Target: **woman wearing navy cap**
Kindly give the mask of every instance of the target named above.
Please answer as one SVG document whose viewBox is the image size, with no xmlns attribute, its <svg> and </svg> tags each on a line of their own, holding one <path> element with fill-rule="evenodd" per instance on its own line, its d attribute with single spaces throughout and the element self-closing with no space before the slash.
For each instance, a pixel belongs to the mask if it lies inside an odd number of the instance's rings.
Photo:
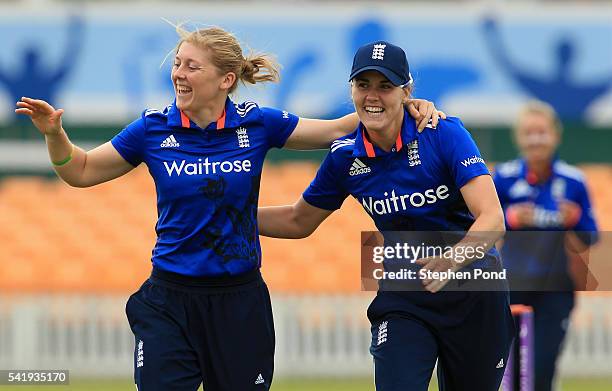
<svg viewBox="0 0 612 391">
<path fill-rule="evenodd" d="M 360 122 L 354 132 L 335 141 L 312 183 L 294 205 L 258 208 L 259 233 L 269 237 L 300 238 L 310 235 L 333 211 L 340 208 L 345 198 L 351 195 L 363 206 L 385 238 L 385 245 L 391 250 L 398 239 L 411 237 L 398 231 L 419 231 L 416 236 L 426 238 L 444 236 L 434 231 L 467 231 L 470 235 L 454 240 L 449 252 L 464 255 L 462 259 L 451 256 L 416 257 L 403 265 L 415 272 L 423 273 L 424 277 L 399 283 L 381 279 L 377 295 L 367 311 L 372 325 L 372 341 L 370 350 L 374 358 L 376 390 L 381 391 L 426 391 L 437 360 L 440 390 L 490 391 L 499 389 L 515 327 L 509 310 L 506 281 L 492 281 L 486 284 L 488 291 L 450 291 L 456 282 L 436 275 L 432 272 L 474 273 L 478 270 L 501 274 L 500 258 L 492 245 L 504 232 L 503 213 L 487 168 L 473 140 L 458 118 L 449 118 L 440 122 L 434 131 L 418 133 L 404 104 L 410 95 L 413 84 L 405 54 L 401 48 L 382 40 L 362 47 L 356 52 L 350 77 L 352 97 Z M 384 255 L 384 273 L 394 270 L 389 255 Z M 485 233 L 483 240 L 473 236 Z"/>
<path fill-rule="evenodd" d="M 195 391 L 202 383 L 207 391 L 268 390 L 272 381 L 274 352 L 274 330 L 269 294 L 260 274 L 261 255 L 256 218 L 260 179 L 264 157 L 270 148 L 312 149 L 326 147 L 357 124 L 355 114 L 331 121 L 303 119 L 284 111 L 260 107 L 253 102 L 233 103 L 227 96 L 236 89 L 238 80 L 250 84 L 278 80 L 278 66 L 266 55 L 244 57 L 235 36 L 215 27 L 189 32 L 177 27 L 180 36 L 171 74 L 176 100 L 163 110 L 147 110 L 109 142 L 88 152 L 72 145 L 61 123 L 62 109 L 56 110 L 44 101 L 25 98 L 18 102 L 16 112 L 28 116 L 46 139 L 50 158 L 58 175 L 71 186 L 88 187 L 122 176 L 144 161 L 156 184 L 159 220 L 156 225 L 157 241 L 152 254 L 153 274 L 127 302 L 126 311 L 136 341 L 134 358 L 135 382 L 140 391 Z M 415 102 L 427 117 L 433 112 L 433 106 L 428 102 Z M 423 117 L 422 128 L 430 120 Z M 420 112 L 409 106 L 415 116 Z"/>
<path fill-rule="evenodd" d="M 501 252 L 509 275 L 511 303 L 528 305 L 534 309 L 534 337 L 535 389 L 545 391 L 552 389 L 556 364 L 567 329 L 575 298 L 574 289 L 585 289 L 584 281 L 571 273 L 570 251 L 583 252 L 598 240 L 597 227 L 592 211 L 584 176 L 578 169 L 556 158 L 556 150 L 561 141 L 562 125 L 552 106 L 540 101 L 531 101 L 522 108 L 514 129 L 514 138 L 522 157 L 513 161 L 502 163 L 495 168 L 494 180 L 506 217 L 507 231 L 530 231 L 525 233 L 507 234 Z"/>
</svg>

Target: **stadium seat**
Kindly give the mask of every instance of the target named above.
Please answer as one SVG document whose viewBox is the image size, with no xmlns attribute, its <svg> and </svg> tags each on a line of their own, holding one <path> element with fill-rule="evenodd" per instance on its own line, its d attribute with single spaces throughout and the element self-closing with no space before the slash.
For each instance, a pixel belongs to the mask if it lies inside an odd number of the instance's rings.
<svg viewBox="0 0 612 391">
<path fill-rule="evenodd" d="M 10 177 L 0 181 L 0 240 L 4 247 L 0 264 L 0 285 L 5 291 L 22 292 L 81 292 L 85 293 L 108 292 L 127 293 L 137 289 L 150 272 L 150 258 L 155 239 L 154 226 L 157 218 L 154 185 L 146 169 L 141 167 L 120 179 L 88 189 L 73 189 L 60 181 L 34 177 Z M 360 291 L 360 231 L 376 229 L 357 201 L 349 197 L 340 211 L 328 218 L 310 238 L 298 240 L 261 239 L 263 257 L 262 271 L 272 291 L 278 293 L 344 293 Z M 265 166 L 261 183 L 260 205 L 290 204 L 296 201 L 315 175 L 317 166 L 312 163 L 299 162 Z M 601 230 L 609 230 L 612 222 L 612 167 L 604 165 L 588 165 L 583 167 L 593 199 L 594 209 Z"/>
</svg>

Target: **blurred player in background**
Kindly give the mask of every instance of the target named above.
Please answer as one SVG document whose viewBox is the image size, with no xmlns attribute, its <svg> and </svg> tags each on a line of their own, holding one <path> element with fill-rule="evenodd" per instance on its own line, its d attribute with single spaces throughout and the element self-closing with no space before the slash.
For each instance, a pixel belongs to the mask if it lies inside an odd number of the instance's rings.
<svg viewBox="0 0 612 391">
<path fill-rule="evenodd" d="M 270 148 L 312 149 L 328 147 L 333 140 L 348 133 L 359 122 L 354 114 L 335 120 L 325 121 L 299 118 L 285 111 L 260 107 L 251 101 L 236 105 L 227 97 L 236 89 L 238 81 L 252 84 L 278 80 L 278 66 L 266 55 L 243 56 L 241 47 L 234 36 L 219 28 L 208 28 L 190 32 L 177 27 L 179 35 L 171 76 L 175 90 L 175 101 L 162 111 L 147 110 L 110 141 L 88 152 L 73 145 L 62 127 L 62 109 L 57 110 L 44 101 L 22 97 L 16 113 L 27 115 L 45 137 L 51 160 L 58 175 L 71 186 L 88 187 L 123 176 L 144 161 L 156 184 L 158 209 L 157 240 L 152 256 L 153 270 L 151 276 L 127 302 L 126 311 L 136 342 L 134 359 L 135 383 L 140 391 L 195 391 L 202 382 L 207 391 L 268 390 L 272 381 L 274 353 L 274 330 L 269 293 L 260 273 L 261 257 L 256 218 L 261 172 L 265 155 Z M 433 113 L 435 123 L 438 117 L 429 101 L 416 102 L 425 115 L 419 126 L 424 127 Z M 410 111 L 420 119 L 420 112 L 411 105 Z"/>
<path fill-rule="evenodd" d="M 582 252 L 597 240 L 597 228 L 583 174 L 576 168 L 558 159 L 556 153 L 561 140 L 562 126 L 553 108 L 544 102 L 532 101 L 521 110 L 514 131 L 514 138 L 521 155 L 519 159 L 497 165 L 493 179 L 506 217 L 507 229 L 515 231 L 533 231 L 528 234 L 507 234 L 502 249 L 502 258 L 507 269 L 510 282 L 512 304 L 524 304 L 533 307 L 535 334 L 535 390 L 540 391 L 551 390 L 557 361 L 568 326 L 570 314 L 574 305 L 576 283 L 583 287 L 583 281 L 575 281 L 571 272 L 567 251 Z"/>
<path fill-rule="evenodd" d="M 404 50 L 387 42 L 380 41 L 360 47 L 355 56 L 350 77 L 352 98 L 361 122 L 354 132 L 334 142 L 315 179 L 294 205 L 258 208 L 260 235 L 282 238 L 301 238 L 309 235 L 351 195 L 360 201 L 388 242 L 387 231 L 485 231 L 497 235 L 485 248 L 486 256 L 477 260 L 473 257 L 461 263 L 445 257 L 421 258 L 415 262 L 425 270 L 444 271 L 479 267 L 501 270 L 500 258 L 491 244 L 502 235 L 504 228 L 503 215 L 492 179 L 475 143 L 459 119 L 451 118 L 440 122 L 436 130 L 417 133 L 414 122 L 402 104 L 410 97 L 413 84 Z M 490 391 L 499 389 L 514 332 L 505 282 L 501 281 L 495 292 L 441 291 L 449 280 L 424 279 L 416 282 L 413 291 L 387 291 L 381 286 L 367 312 L 372 325 L 371 352 L 374 358 L 376 391 L 426 391 L 437 359 L 440 390 Z M 456 246 L 474 246 L 461 240 Z"/>
</svg>

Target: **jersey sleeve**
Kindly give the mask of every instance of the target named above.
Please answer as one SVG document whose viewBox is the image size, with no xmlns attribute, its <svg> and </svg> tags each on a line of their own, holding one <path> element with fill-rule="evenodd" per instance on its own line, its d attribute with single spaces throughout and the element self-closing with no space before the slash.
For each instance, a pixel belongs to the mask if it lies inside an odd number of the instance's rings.
<svg viewBox="0 0 612 391">
<path fill-rule="evenodd" d="M 598 232 L 597 224 L 593 214 L 589 194 L 585 184 L 580 181 L 578 190 L 579 189 L 576 202 L 578 203 L 582 210 L 581 218 L 573 229 L 581 240 L 588 245 L 592 245 L 596 243 L 599 237 Z"/>
<path fill-rule="evenodd" d="M 458 188 L 462 187 L 473 178 L 482 175 L 489 175 L 489 171 L 474 140 L 461 121 L 457 118 L 451 118 L 441 121 L 438 131 L 439 143 L 441 154 Z"/>
<path fill-rule="evenodd" d="M 145 132 L 145 121 L 144 116 L 134 121 L 128 125 L 119 133 L 111 139 L 111 143 L 118 152 L 127 162 L 136 167 L 144 160 Z"/>
<path fill-rule="evenodd" d="M 272 108 L 262 107 L 261 110 L 263 115 L 264 127 L 268 137 L 269 147 L 282 148 L 297 125 L 299 118 L 295 115 L 288 112 Z"/>
<path fill-rule="evenodd" d="M 329 210 L 336 210 L 340 208 L 344 201 L 348 197 L 348 193 L 343 187 L 338 178 L 339 172 L 335 167 L 334 160 L 330 151 L 321 165 L 314 179 L 302 195 L 306 202 L 318 208 Z"/>
</svg>

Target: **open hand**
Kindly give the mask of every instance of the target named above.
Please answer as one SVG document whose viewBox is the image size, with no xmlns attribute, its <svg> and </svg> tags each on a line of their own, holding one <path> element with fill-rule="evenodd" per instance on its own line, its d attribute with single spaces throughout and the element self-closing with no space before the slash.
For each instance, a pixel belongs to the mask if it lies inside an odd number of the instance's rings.
<svg viewBox="0 0 612 391">
<path fill-rule="evenodd" d="M 15 111 L 15 113 L 29 116 L 36 128 L 44 135 L 56 135 L 62 133 L 62 124 L 61 117 L 64 112 L 64 109 L 56 109 L 44 100 L 31 99 L 27 97 L 23 97 L 15 104 L 19 107 Z"/>
</svg>

